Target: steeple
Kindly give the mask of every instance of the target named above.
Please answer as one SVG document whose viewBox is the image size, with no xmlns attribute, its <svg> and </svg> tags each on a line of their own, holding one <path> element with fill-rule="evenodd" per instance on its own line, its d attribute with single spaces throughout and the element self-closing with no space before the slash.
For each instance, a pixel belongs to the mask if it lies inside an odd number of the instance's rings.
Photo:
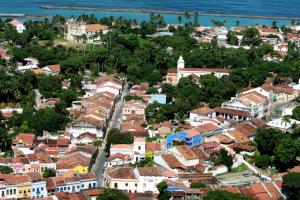
<svg viewBox="0 0 300 200">
<path fill-rule="evenodd" d="M 183 58 L 181 54 L 177 62 L 177 69 L 181 69 L 185 68 L 185 60 L 184 62 Z"/>
</svg>

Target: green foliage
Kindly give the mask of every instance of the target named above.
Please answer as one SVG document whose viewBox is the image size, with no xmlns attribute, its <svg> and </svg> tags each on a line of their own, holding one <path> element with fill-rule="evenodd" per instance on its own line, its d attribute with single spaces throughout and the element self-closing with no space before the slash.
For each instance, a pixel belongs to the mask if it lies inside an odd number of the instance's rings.
<svg viewBox="0 0 300 200">
<path fill-rule="evenodd" d="M 300 106 L 298 106 L 294 108 L 292 112 L 292 117 L 297 120 L 300 120 Z"/>
<path fill-rule="evenodd" d="M 153 159 L 149 157 L 146 157 L 145 159 L 135 163 L 133 166 L 138 167 L 153 167 L 154 163 Z"/>
<path fill-rule="evenodd" d="M 0 172 L 3 174 L 9 174 L 13 173 L 13 169 L 7 166 L 0 166 Z"/>
<path fill-rule="evenodd" d="M 25 124 L 29 127 L 28 128 L 32 129 L 38 134 L 42 134 L 43 131 L 55 132 L 58 130 L 64 130 L 67 122 L 68 122 L 68 112 L 64 110 L 60 110 L 60 111 L 53 109 L 48 108 L 46 109 L 41 109 L 34 113 L 29 112 L 29 113 L 23 112 L 25 113 L 19 114 L 14 114 L 14 116 L 9 120 L 8 125 L 11 127 L 19 127 Z"/>
<path fill-rule="evenodd" d="M 255 159 L 255 165 L 260 168 L 265 169 L 269 166 L 270 166 L 271 162 L 271 157 L 267 155 L 258 155 L 260 156 L 256 156 Z"/>
<path fill-rule="evenodd" d="M 109 131 L 107 138 L 106 147 L 106 151 L 109 151 L 111 144 L 129 144 L 133 143 L 133 137 L 127 134 L 123 133 L 122 133 L 117 129 L 113 129 Z"/>
<path fill-rule="evenodd" d="M 228 169 L 230 171 L 233 164 L 233 157 L 229 154 L 228 153 L 225 149 L 221 149 L 219 155 L 217 157 L 213 157 L 212 160 L 213 161 L 215 165 L 224 164 Z"/>
<path fill-rule="evenodd" d="M 161 200 L 169 200 L 171 197 L 171 192 L 167 191 L 166 190 L 168 186 L 166 182 L 159 182 L 161 183 L 157 184 L 157 187 L 159 192 L 158 199 Z"/>
<path fill-rule="evenodd" d="M 276 145 L 274 153 L 275 153 L 275 164 L 277 168 L 278 169 L 282 171 L 286 170 L 286 169 L 291 167 L 295 165 L 296 159 L 296 157 L 300 155 L 300 144 L 299 140 L 295 140 L 291 137 L 288 135 L 285 136 L 279 140 L 278 144 Z"/>
<path fill-rule="evenodd" d="M 12 143 L 12 137 L 13 135 L 8 133 L 6 128 L 1 127 L 0 130 L 0 147 L 1 151 L 6 152 L 8 150 Z"/>
<path fill-rule="evenodd" d="M 214 191 L 209 191 L 207 195 L 202 198 L 205 200 L 236 200 L 251 200 L 251 198 L 247 197 L 243 196 L 245 195 L 235 193 L 231 193 L 226 191 L 218 190 L 212 190 Z"/>
<path fill-rule="evenodd" d="M 262 41 L 259 36 L 260 36 L 260 35 L 259 31 L 255 28 L 249 28 L 245 30 L 243 34 L 242 44 L 244 45 L 259 46 L 262 42 Z"/>
<path fill-rule="evenodd" d="M 159 93 L 157 89 L 153 87 L 149 87 L 147 91 L 146 90 L 146 94 L 158 94 Z"/>
<path fill-rule="evenodd" d="M 51 168 L 46 168 L 43 173 L 42 175 L 44 178 L 55 177 L 56 175 L 56 170 Z"/>
<path fill-rule="evenodd" d="M 141 97 L 134 95 L 126 95 L 124 98 L 125 101 L 135 100 L 139 100 L 143 101 L 145 100 Z"/>
<path fill-rule="evenodd" d="M 206 188 L 207 187 L 205 183 L 199 182 L 195 182 L 191 183 L 191 186 L 189 187 L 194 188 Z"/>
<path fill-rule="evenodd" d="M 254 141 L 257 143 L 257 148 L 259 152 L 263 155 L 267 155 L 272 156 L 274 153 L 275 148 L 274 148 L 278 142 L 279 139 L 282 133 L 282 132 L 275 129 L 258 129 L 256 133 Z"/>
<path fill-rule="evenodd" d="M 78 97 L 78 93 L 73 90 L 69 89 L 65 90 L 62 90 L 59 95 L 59 97 L 61 100 L 61 101 L 65 102 L 67 107 L 70 107 L 71 106 L 73 101 L 76 101 Z"/>
<path fill-rule="evenodd" d="M 283 191 L 287 192 L 288 194 L 288 199 L 291 200 L 299 200 L 300 198 L 300 173 L 291 172 L 283 176 Z"/>
<path fill-rule="evenodd" d="M 60 77 L 56 76 L 43 76 L 45 77 L 41 77 L 38 81 L 38 88 L 41 94 L 46 98 L 54 97 L 58 97 L 62 89 L 61 82 L 61 81 Z"/>
<path fill-rule="evenodd" d="M 104 189 L 103 194 L 102 194 L 96 198 L 98 199 L 96 200 L 127 200 L 129 199 L 127 195 L 121 191 L 116 189 Z"/>
<path fill-rule="evenodd" d="M 231 45 L 238 45 L 239 43 L 239 38 L 238 40 L 237 36 L 234 35 L 232 31 L 229 31 L 227 34 L 227 43 Z"/>
</svg>

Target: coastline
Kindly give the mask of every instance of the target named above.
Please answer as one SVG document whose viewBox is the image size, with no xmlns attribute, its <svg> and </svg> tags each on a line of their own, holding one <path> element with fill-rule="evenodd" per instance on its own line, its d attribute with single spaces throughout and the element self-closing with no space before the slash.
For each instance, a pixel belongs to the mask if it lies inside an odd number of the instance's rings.
<svg viewBox="0 0 300 200">
<path fill-rule="evenodd" d="M 56 10 L 77 10 L 94 11 L 115 12 L 120 12 L 139 13 L 143 13 L 166 14 L 183 15 L 187 12 L 183 11 L 162 10 L 138 9 L 134 9 L 120 8 L 103 8 L 83 7 L 63 6 L 40 6 L 41 9 Z M 199 16 L 206 16 L 225 17 L 242 18 L 263 19 L 284 20 L 286 20 L 293 21 L 291 20 L 300 21 L 300 17 L 294 17 L 274 16 L 269 16 L 251 15 L 235 14 L 215 13 L 208 13 L 198 12 Z M 188 11 L 187 13 L 191 15 L 195 15 L 195 12 L 192 12 Z"/>
<path fill-rule="evenodd" d="M 53 18 L 50 16 L 43 15 L 33 14 L 14 14 L 4 13 L 0 13 L 0 18 L 33 18 L 38 19 Z"/>
</svg>

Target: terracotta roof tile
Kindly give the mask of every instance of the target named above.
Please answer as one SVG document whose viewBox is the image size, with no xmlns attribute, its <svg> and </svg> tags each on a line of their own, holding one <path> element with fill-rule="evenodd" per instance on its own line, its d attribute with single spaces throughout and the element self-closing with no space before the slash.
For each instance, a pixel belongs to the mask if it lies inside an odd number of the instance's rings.
<svg viewBox="0 0 300 200">
<path fill-rule="evenodd" d="M 115 179 L 136 179 L 135 175 L 133 171 L 133 168 L 129 167 L 110 167 L 106 169 L 105 172 L 110 178 Z"/>
<path fill-rule="evenodd" d="M 137 168 L 140 175 L 143 176 L 162 176 L 162 172 L 160 168 L 158 167 L 141 167 Z"/>
<path fill-rule="evenodd" d="M 203 115 L 208 114 L 214 112 L 214 109 L 212 109 L 208 107 L 202 107 L 195 109 L 190 112 L 193 113 Z"/>
<path fill-rule="evenodd" d="M 252 115 L 249 112 L 237 110 L 225 108 L 224 108 L 219 107 L 215 108 L 216 113 L 228 114 L 232 115 L 236 115 L 244 117 L 249 117 Z"/>
<path fill-rule="evenodd" d="M 173 154 L 162 154 L 161 156 L 166 163 L 167 163 L 170 168 L 185 168 L 178 160 Z"/>
<path fill-rule="evenodd" d="M 186 160 L 189 160 L 198 159 L 197 155 L 186 145 L 182 145 L 180 146 L 175 146 L 175 147 L 182 155 Z"/>
</svg>

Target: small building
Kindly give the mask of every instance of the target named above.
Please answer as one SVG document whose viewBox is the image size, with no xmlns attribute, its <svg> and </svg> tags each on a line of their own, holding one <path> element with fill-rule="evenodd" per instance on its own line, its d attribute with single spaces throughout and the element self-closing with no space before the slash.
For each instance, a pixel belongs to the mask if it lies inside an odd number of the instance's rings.
<svg viewBox="0 0 300 200">
<path fill-rule="evenodd" d="M 182 145 L 180 146 L 176 146 L 168 149 L 168 152 L 172 153 L 178 160 L 181 164 L 188 167 L 197 165 L 198 163 L 199 165 L 199 159 L 197 155 L 186 145 Z"/>
<path fill-rule="evenodd" d="M 21 22 L 17 20 L 13 20 L 9 22 L 9 24 L 15 27 L 18 33 L 23 33 L 26 29 L 25 25 Z"/>
</svg>

